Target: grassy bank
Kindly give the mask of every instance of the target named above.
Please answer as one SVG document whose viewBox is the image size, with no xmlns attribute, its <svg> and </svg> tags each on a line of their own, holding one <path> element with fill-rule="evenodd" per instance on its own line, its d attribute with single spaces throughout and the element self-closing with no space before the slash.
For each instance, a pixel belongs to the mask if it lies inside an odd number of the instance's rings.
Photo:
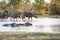
<svg viewBox="0 0 60 40">
<path fill-rule="evenodd" d="M 0 35 L 0 40 L 60 40 L 60 33 L 32 33 L 20 32 L 9 32 L 11 33 L 5 32 L 1 32 Z"/>
<path fill-rule="evenodd" d="M 44 17 L 55 18 L 60 18 L 60 15 L 36 15 L 39 17 L 43 18 Z"/>
</svg>

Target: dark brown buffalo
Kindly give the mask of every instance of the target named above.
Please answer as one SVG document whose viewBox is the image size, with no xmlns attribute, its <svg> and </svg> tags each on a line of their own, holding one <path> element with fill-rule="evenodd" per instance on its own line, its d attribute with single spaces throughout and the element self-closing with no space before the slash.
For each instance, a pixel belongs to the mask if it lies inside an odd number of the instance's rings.
<svg viewBox="0 0 60 40">
<path fill-rule="evenodd" d="M 17 18 L 20 18 L 20 15 L 15 13 L 11 13 L 13 14 L 9 14 L 10 20 L 13 20 L 11 19 L 15 20 L 16 19 L 17 21 Z"/>
<path fill-rule="evenodd" d="M 8 14 L 6 13 L 0 13 L 0 19 L 2 19 L 3 20 L 8 18 Z"/>
<path fill-rule="evenodd" d="M 32 22 L 32 17 L 33 17 L 37 18 L 38 17 L 30 12 L 23 12 L 22 15 L 22 20 L 24 20 L 26 16 L 27 17 L 29 21 L 30 18 Z"/>
</svg>

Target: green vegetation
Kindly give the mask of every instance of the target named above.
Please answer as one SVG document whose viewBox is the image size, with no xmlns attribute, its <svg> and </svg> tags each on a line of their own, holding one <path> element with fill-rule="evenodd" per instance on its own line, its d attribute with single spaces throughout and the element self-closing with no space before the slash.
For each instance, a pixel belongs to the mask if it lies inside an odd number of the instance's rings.
<svg viewBox="0 0 60 40">
<path fill-rule="evenodd" d="M 31 0 L 10 0 L 10 1 L 7 5 L 5 1 L 1 2 L 0 3 L 0 13 L 7 11 L 8 15 L 10 13 L 22 13 L 24 11 L 29 11 L 35 14 L 40 15 L 60 15 L 60 0 L 52 0 L 50 4 L 45 3 L 44 0 L 35 0 L 35 3 L 30 4 L 32 3 L 28 2 Z"/>
</svg>

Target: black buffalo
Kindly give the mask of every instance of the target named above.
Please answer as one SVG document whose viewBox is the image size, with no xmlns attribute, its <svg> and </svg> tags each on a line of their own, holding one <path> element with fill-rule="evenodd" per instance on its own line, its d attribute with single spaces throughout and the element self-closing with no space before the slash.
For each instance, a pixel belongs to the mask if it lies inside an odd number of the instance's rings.
<svg viewBox="0 0 60 40">
<path fill-rule="evenodd" d="M 15 13 L 11 13 L 13 14 L 9 14 L 10 20 L 13 20 L 11 19 L 15 20 L 16 19 L 17 21 L 17 18 L 20 18 L 20 15 Z"/>
<path fill-rule="evenodd" d="M 0 19 L 2 19 L 3 20 L 8 18 L 8 14 L 6 13 L 0 13 Z"/>
<path fill-rule="evenodd" d="M 38 18 L 38 17 L 30 12 L 23 12 L 22 15 L 22 20 L 24 20 L 26 16 L 27 17 L 29 21 L 30 18 L 32 22 L 32 17 Z"/>
</svg>

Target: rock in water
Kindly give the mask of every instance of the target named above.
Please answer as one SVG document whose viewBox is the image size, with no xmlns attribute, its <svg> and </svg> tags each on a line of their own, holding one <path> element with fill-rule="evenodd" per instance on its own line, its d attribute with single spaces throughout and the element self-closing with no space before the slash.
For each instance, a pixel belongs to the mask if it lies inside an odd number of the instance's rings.
<svg viewBox="0 0 60 40">
<path fill-rule="evenodd" d="M 11 27 L 17 27 L 19 26 L 15 23 L 10 24 Z"/>
<path fill-rule="evenodd" d="M 24 24 L 18 23 L 20 24 L 16 24 L 19 26 L 24 26 Z"/>
<path fill-rule="evenodd" d="M 27 22 L 28 23 L 23 24 L 26 26 L 32 26 L 32 24 Z"/>
<path fill-rule="evenodd" d="M 3 24 L 2 26 L 8 27 L 10 25 L 8 24 Z"/>
<path fill-rule="evenodd" d="M 17 24 L 17 23 L 5 24 L 1 26 L 10 27 L 8 26 L 15 27 L 26 26 L 32 26 L 32 24 L 27 22 L 28 23 L 23 24 L 21 23 Z"/>
</svg>

